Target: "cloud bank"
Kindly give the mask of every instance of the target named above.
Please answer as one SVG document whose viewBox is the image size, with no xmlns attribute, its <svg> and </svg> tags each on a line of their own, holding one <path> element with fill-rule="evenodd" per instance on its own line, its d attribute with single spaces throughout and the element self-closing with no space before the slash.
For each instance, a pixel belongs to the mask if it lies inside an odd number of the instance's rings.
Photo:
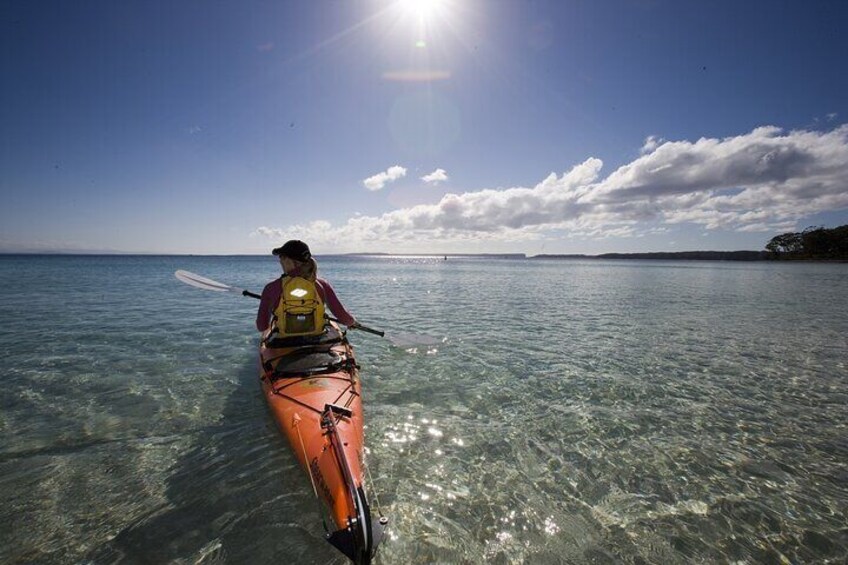
<svg viewBox="0 0 848 565">
<path fill-rule="evenodd" d="M 767 232 L 792 230 L 800 219 L 819 212 L 848 209 L 848 124 L 828 132 L 808 131 L 785 132 L 777 127 L 762 127 L 737 137 L 703 138 L 696 141 L 668 141 L 653 137 L 647 139 L 639 157 L 601 179 L 602 160 L 591 157 L 560 176 L 553 173 L 535 186 L 446 194 L 439 202 L 399 209 L 377 216 L 359 216 L 335 226 L 323 221 L 283 228 L 258 228 L 255 233 L 279 240 L 296 237 L 337 249 L 361 248 L 362 243 L 444 242 L 537 240 L 565 236 L 607 237 L 640 235 L 687 222 L 708 229 Z M 400 166 L 366 179 L 379 189 L 392 178 L 391 170 L 407 171 Z"/>
<path fill-rule="evenodd" d="M 385 171 L 381 172 L 362 181 L 364 186 L 369 190 L 374 191 L 381 190 L 388 183 L 396 180 L 405 176 L 407 172 L 407 169 L 398 165 L 390 167 Z"/>
</svg>

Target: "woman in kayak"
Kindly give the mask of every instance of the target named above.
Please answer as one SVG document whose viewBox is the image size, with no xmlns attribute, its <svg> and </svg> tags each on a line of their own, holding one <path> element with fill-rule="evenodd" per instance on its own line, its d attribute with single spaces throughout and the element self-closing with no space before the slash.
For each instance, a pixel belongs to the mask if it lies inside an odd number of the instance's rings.
<svg viewBox="0 0 848 565">
<path fill-rule="evenodd" d="M 357 327 L 356 319 L 346 309 L 339 300 L 333 288 L 328 281 L 317 277 L 318 266 L 306 243 L 298 240 L 290 240 L 280 247 L 273 249 L 272 254 L 279 257 L 280 264 L 283 270 L 283 275 L 267 284 L 262 292 L 256 320 L 256 326 L 259 331 L 266 331 L 280 314 L 284 305 L 281 301 L 283 290 L 287 280 L 301 279 L 312 283 L 320 299 L 318 305 L 323 315 L 323 305 L 327 306 L 340 323 L 351 328 Z M 307 295 L 309 291 L 298 288 L 293 292 L 294 296 Z M 323 332 L 323 323 L 314 330 Z"/>
</svg>

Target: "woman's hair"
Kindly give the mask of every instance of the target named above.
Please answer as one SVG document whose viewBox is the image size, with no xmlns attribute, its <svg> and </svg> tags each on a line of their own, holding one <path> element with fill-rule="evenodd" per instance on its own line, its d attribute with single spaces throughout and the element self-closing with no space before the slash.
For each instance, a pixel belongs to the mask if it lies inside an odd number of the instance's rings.
<svg viewBox="0 0 848 565">
<path fill-rule="evenodd" d="M 309 280 L 314 281 L 316 280 L 318 271 L 318 266 L 314 257 L 310 257 L 307 261 L 301 261 L 293 260 L 297 265 L 300 276 Z"/>
</svg>

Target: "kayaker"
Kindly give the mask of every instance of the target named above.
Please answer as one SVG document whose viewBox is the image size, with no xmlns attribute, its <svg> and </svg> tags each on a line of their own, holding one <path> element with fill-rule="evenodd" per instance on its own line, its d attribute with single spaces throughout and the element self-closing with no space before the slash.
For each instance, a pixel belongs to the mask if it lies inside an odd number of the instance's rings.
<svg viewBox="0 0 848 565">
<path fill-rule="evenodd" d="M 317 277 L 318 267 L 316 260 L 312 256 L 307 244 L 299 240 L 290 240 L 280 247 L 273 249 L 272 254 L 279 257 L 280 264 L 283 270 L 283 275 L 267 284 L 262 291 L 260 303 L 257 313 L 256 326 L 259 331 L 266 331 L 271 325 L 275 316 L 275 312 L 280 306 L 283 287 L 287 278 L 299 277 L 313 283 L 318 295 L 323 303 L 340 323 L 349 327 L 357 327 L 356 317 L 349 313 L 340 301 L 330 283 L 324 279 Z"/>
</svg>

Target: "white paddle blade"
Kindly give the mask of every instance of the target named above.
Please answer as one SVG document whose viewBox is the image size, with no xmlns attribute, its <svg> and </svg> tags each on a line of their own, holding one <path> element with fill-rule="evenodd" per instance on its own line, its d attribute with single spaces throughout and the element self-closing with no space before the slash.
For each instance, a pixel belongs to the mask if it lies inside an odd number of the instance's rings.
<svg viewBox="0 0 848 565">
<path fill-rule="evenodd" d="M 207 290 L 222 292 L 240 292 L 239 290 L 224 284 L 198 275 L 184 270 L 177 270 L 175 273 L 175 277 L 182 282 L 195 287 Z"/>
</svg>

